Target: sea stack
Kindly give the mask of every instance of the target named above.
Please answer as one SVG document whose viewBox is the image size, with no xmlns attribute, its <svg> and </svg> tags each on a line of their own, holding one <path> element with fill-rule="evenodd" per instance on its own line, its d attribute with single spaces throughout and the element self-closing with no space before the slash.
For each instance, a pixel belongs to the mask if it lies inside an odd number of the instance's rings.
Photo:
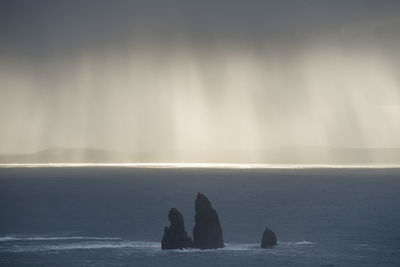
<svg viewBox="0 0 400 267">
<path fill-rule="evenodd" d="M 277 244 L 277 240 L 276 236 L 274 232 L 267 228 L 266 228 L 264 232 L 263 232 L 261 244 L 261 248 L 270 248 L 276 245 Z"/>
<path fill-rule="evenodd" d="M 185 230 L 184 221 L 182 214 L 175 208 L 171 208 L 169 212 L 168 217 L 170 222 L 170 226 L 164 228 L 164 234 L 161 242 L 161 246 L 163 250 L 172 249 L 180 249 L 193 247 L 193 242 L 191 238 L 187 234 Z"/>
<path fill-rule="evenodd" d="M 198 192 L 195 202 L 195 225 L 193 231 L 193 237 L 194 247 L 202 249 L 213 249 L 220 248 L 224 247 L 222 230 L 218 216 L 216 210 L 212 208 L 212 206 L 210 202 L 206 196 Z"/>
</svg>

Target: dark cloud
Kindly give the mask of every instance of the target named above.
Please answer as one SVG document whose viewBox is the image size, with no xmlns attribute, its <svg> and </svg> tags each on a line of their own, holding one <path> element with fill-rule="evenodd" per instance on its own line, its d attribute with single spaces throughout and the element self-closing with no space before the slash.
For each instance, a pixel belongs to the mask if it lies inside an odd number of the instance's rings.
<svg viewBox="0 0 400 267">
<path fill-rule="evenodd" d="M 1 1 L 0 32 L 0 39 L 3 52 L 7 50 L 16 53 L 55 53 L 77 51 L 84 49 L 108 48 L 130 46 L 140 43 L 153 42 L 173 43 L 185 41 L 193 44 L 204 45 L 226 41 L 256 44 L 259 40 L 284 43 L 304 41 L 310 38 L 343 38 L 343 33 L 347 39 L 359 35 L 380 35 L 385 38 L 396 33 L 393 25 L 387 24 L 377 32 L 376 25 L 388 20 L 399 20 L 400 1 L 319 1 L 315 0 L 305 1 L 243 1 L 212 1 L 208 0 L 202 1 L 193 0 L 179 1 L 158 1 L 150 0 L 134 1 L 118 0 L 114 1 L 76 0 L 68 1 L 48 0 L 30 1 Z"/>
</svg>

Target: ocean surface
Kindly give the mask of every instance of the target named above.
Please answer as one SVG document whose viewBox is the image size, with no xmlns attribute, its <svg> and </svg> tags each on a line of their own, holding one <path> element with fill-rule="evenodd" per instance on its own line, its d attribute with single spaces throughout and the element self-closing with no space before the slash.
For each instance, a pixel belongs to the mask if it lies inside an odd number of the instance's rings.
<svg viewBox="0 0 400 267">
<path fill-rule="evenodd" d="M 0 168 L 0 266 L 400 266 L 400 169 L 186 169 L 165 169 L 114 167 L 91 167 L 67 168 L 58 167 L 54 168 Z M 197 192 L 202 192 L 209 198 L 219 215 L 224 234 L 225 248 L 214 250 L 181 250 L 161 251 L 160 244 L 164 226 L 169 225 L 167 216 L 170 208 L 175 206 L 184 216 L 187 233 L 191 234 L 194 223 L 194 202 Z M 272 249 L 260 249 L 261 234 L 266 227 L 272 229 L 278 237 L 278 245 Z"/>
</svg>

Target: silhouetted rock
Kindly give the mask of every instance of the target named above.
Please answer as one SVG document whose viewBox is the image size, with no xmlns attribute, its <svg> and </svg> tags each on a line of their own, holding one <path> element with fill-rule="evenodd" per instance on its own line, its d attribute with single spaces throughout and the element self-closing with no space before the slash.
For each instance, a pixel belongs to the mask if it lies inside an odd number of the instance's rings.
<svg viewBox="0 0 400 267">
<path fill-rule="evenodd" d="M 277 239 L 275 233 L 270 230 L 271 229 L 266 228 L 264 232 L 263 233 L 262 237 L 261 246 L 263 248 L 269 248 L 276 245 L 277 243 Z"/>
<path fill-rule="evenodd" d="M 195 225 L 193 231 L 193 237 L 194 247 L 202 249 L 211 249 L 220 248 L 224 247 L 222 230 L 218 216 L 215 209 L 213 209 L 210 202 L 206 196 L 200 193 L 199 192 L 195 201 L 195 208 L 196 212 L 195 217 Z"/>
<path fill-rule="evenodd" d="M 171 208 L 169 212 L 168 217 L 170 222 L 170 226 L 164 228 L 164 234 L 162 239 L 161 244 L 163 250 L 170 249 L 180 249 L 193 247 L 193 242 L 191 238 L 187 234 L 185 230 L 184 221 L 182 214 L 175 208 Z"/>
</svg>

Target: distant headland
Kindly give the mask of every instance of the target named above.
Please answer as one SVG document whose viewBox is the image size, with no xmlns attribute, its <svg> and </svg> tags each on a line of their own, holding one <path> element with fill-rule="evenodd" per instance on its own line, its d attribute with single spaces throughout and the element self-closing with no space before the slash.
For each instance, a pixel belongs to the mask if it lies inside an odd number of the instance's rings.
<svg viewBox="0 0 400 267">
<path fill-rule="evenodd" d="M 378 166 L 400 166 L 400 148 L 331 148 L 309 147 L 287 148 L 280 148 L 258 151 L 255 153 L 241 153 L 244 151 L 223 151 L 224 157 L 218 157 L 219 152 L 211 151 L 161 151 L 141 153 L 135 153 L 112 151 L 103 149 L 89 148 L 72 148 L 53 147 L 33 153 L 17 154 L 0 154 L 0 164 L 55 164 L 59 163 L 72 164 L 139 164 L 155 163 L 166 164 L 173 162 L 180 164 L 186 164 L 196 162 L 200 163 L 205 162 L 212 164 L 245 164 L 282 166 L 288 165 L 311 166 Z"/>
</svg>

